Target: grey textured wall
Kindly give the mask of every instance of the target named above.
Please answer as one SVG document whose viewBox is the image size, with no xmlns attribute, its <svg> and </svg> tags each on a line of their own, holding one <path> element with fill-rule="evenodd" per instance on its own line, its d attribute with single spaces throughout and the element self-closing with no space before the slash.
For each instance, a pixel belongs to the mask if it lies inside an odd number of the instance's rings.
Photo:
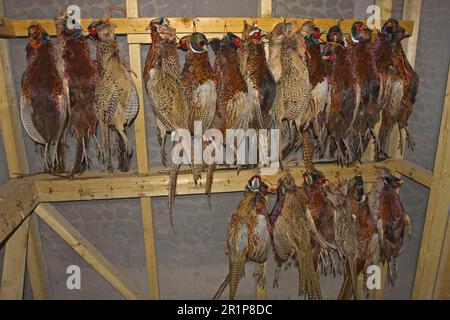
<svg viewBox="0 0 450 320">
<path fill-rule="evenodd" d="M 349 18 L 353 17 L 354 0 L 303 0 L 299 1 L 291 0 L 273 0 L 273 16 L 278 17 L 305 17 L 328 18 Z"/>
<path fill-rule="evenodd" d="M 162 298 L 174 299 L 179 298 L 211 298 L 226 273 L 227 267 L 227 258 L 223 252 L 229 216 L 240 200 L 240 193 L 214 194 L 212 211 L 208 207 L 205 196 L 177 196 L 174 212 L 175 231 L 170 226 L 167 211 L 167 199 L 163 197 L 153 198 L 155 237 Z M 55 205 L 113 264 L 144 291 L 148 292 L 139 200 L 114 200 L 71 203 L 62 203 Z M 435 124 L 439 122 L 448 61 L 448 32 L 442 28 L 448 27 L 449 1 L 424 1 L 416 65 L 422 81 L 415 113 L 411 120 L 411 128 L 416 134 L 417 149 L 413 154 L 409 153 L 408 158 L 423 164 L 429 164 L 435 147 L 430 142 L 437 132 Z M 45 254 L 47 258 L 52 297 L 64 299 L 121 299 L 120 295 L 75 253 L 42 221 L 40 225 Z M 428 192 L 408 179 L 400 192 L 413 222 L 413 238 L 410 248 L 400 258 L 401 273 L 396 287 L 386 287 L 386 298 L 410 299 Z M 257 0 L 245 1 L 192 0 L 183 2 L 154 0 L 141 2 L 141 14 L 147 16 L 257 16 Z M 30 1 L 4 0 L 6 16 L 14 18 L 50 18 L 69 4 L 79 4 L 85 16 L 102 17 L 107 4 L 123 4 L 123 0 L 78 1 L 34 0 Z M 275 16 L 347 18 L 352 18 L 356 0 L 282 1 L 276 0 L 273 5 Z M 268 267 L 268 281 L 267 290 L 269 298 L 297 299 L 297 271 L 294 267 L 282 272 L 279 289 L 272 289 L 274 262 L 270 257 Z M 145 113 L 149 146 L 149 161 L 151 166 L 161 166 L 153 115 L 146 98 Z M 20 88 L 19 80 L 25 68 L 25 39 L 9 40 L 16 85 Z M 66 267 L 72 264 L 80 265 L 82 272 L 82 291 L 71 291 L 66 288 Z M 252 276 L 254 265 L 249 263 L 246 268 L 246 278 L 239 284 L 238 298 L 254 298 L 255 287 Z M 36 171 L 42 169 L 42 161 L 33 144 L 24 132 L 30 170 Z M 321 280 L 325 297 L 336 298 L 341 278 Z M 394 0 L 394 17 L 401 17 L 402 0 Z M 24 294 L 28 298 L 33 298 L 27 281 Z M 148 46 L 142 46 L 143 58 L 147 54 Z M 3 155 L 0 142 L 0 164 Z M 445 58 L 445 69 L 441 66 Z M 446 37 L 447 41 L 437 41 Z M 101 168 L 97 163 L 94 168 Z"/>
<path fill-rule="evenodd" d="M 409 128 L 413 132 L 416 143 L 416 151 L 413 152 L 407 151 L 406 158 L 430 169 L 433 169 L 436 148 L 440 124 L 450 56 L 450 25 L 449 21 L 450 13 L 450 1 L 429 0 L 431 1 L 422 1 L 422 12 L 416 60 L 416 69 L 421 78 L 420 87 L 418 93 L 414 112 L 411 116 Z"/>
</svg>

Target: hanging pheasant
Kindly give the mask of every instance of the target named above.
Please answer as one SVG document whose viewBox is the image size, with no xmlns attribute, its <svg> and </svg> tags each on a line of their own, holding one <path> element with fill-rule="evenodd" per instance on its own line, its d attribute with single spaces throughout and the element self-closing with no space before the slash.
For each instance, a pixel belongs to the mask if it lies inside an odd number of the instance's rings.
<svg viewBox="0 0 450 320">
<path fill-rule="evenodd" d="M 217 97 L 216 92 L 213 72 L 208 55 L 208 41 L 205 35 L 196 31 L 190 35 L 183 37 L 180 41 L 179 45 L 182 50 L 186 51 L 186 55 L 184 67 L 182 73 L 182 80 L 185 90 L 185 96 L 188 104 L 189 116 L 189 128 L 192 134 L 194 133 L 194 121 L 201 121 L 203 133 L 211 126 L 215 114 Z"/>
<path fill-rule="evenodd" d="M 365 272 L 368 266 L 373 264 L 377 261 L 374 261 L 378 246 L 377 223 L 377 219 L 370 213 L 368 202 L 368 198 L 364 190 L 364 181 L 361 175 L 356 175 L 349 183 L 348 200 L 353 214 L 356 218 L 357 228 L 357 245 L 356 268 L 356 278 L 361 272 L 365 276 Z M 348 268 L 341 288 L 338 299 L 347 300 L 351 298 L 353 293 L 351 275 L 350 271 Z"/>
<path fill-rule="evenodd" d="M 89 160 L 87 152 L 88 143 L 91 135 L 96 140 L 95 133 L 96 135 L 97 118 L 94 105 L 95 93 L 96 71 L 95 66 L 90 57 L 90 51 L 88 42 L 83 33 L 80 25 L 68 28 L 67 23 L 70 14 L 66 11 L 62 11 L 56 18 L 56 26 L 61 56 L 63 60 L 65 73 L 64 76 L 68 83 L 70 103 L 70 110 L 69 125 L 75 134 L 76 140 L 75 158 L 69 176 L 82 173 L 89 164 Z"/>
<path fill-rule="evenodd" d="M 399 25 L 397 20 L 393 19 L 389 19 L 383 26 L 374 46 L 373 52 L 382 83 L 383 102 L 382 123 L 378 134 L 380 145 L 379 151 L 376 156 L 376 160 L 385 160 L 388 156 L 385 151 L 387 140 L 395 124 L 397 124 L 400 132 L 400 140 L 399 147 L 402 153 L 403 149 L 402 128 L 406 133 L 406 141 L 412 150 L 414 145 L 411 135 L 407 128 L 407 122 L 412 111 L 419 84 L 419 78 L 409 63 L 403 50 L 400 41 L 409 36 L 405 34 L 405 30 Z"/>
<path fill-rule="evenodd" d="M 315 172 L 307 172 L 303 174 L 304 180 L 303 188 L 304 188 L 308 201 L 307 205 L 310 210 L 315 225 L 318 232 L 325 240 L 328 244 L 333 245 L 335 244 L 335 237 L 334 208 L 332 204 L 327 198 L 325 191 L 325 187 L 328 181 L 322 172 L 317 171 Z M 315 269 L 326 275 L 330 274 L 334 276 L 339 272 L 340 272 L 331 247 L 325 249 L 322 247 L 317 245 L 313 245 L 313 256 Z"/>
<path fill-rule="evenodd" d="M 343 261 L 347 271 L 346 276 L 350 276 L 352 287 L 352 292 L 356 298 L 357 271 L 356 267 L 357 249 L 358 244 L 357 239 L 357 229 L 356 220 L 352 212 L 348 199 L 348 185 L 346 182 L 342 182 L 338 179 L 337 181 L 328 185 L 325 189 L 325 193 L 332 204 L 334 208 L 334 213 L 335 241 L 338 252 L 344 258 Z"/>
<path fill-rule="evenodd" d="M 234 300 L 239 281 L 244 274 L 245 261 L 249 260 L 258 264 L 258 272 L 255 274 L 258 285 L 264 288 L 265 280 L 263 265 L 267 259 L 267 255 L 270 248 L 271 238 L 270 239 L 271 229 L 269 218 L 268 204 L 265 196 L 275 191 L 263 181 L 260 176 L 256 175 L 249 180 L 244 192 L 244 195 L 238 207 L 230 218 L 228 232 L 228 237 L 226 247 L 226 252 L 229 257 L 229 272 L 213 298 L 218 299 L 227 286 L 230 286 L 229 300 Z"/>
<path fill-rule="evenodd" d="M 410 219 L 404 208 L 397 191 L 403 182 L 400 178 L 394 177 L 388 168 L 378 168 L 379 176 L 376 183 L 374 183 L 368 198 L 369 207 L 372 215 L 378 219 L 377 226 L 378 238 L 380 243 L 381 261 L 388 264 L 388 269 L 389 281 L 394 284 L 398 274 L 397 258 L 399 254 L 406 246 L 409 241 L 411 234 L 411 224 Z"/>
<path fill-rule="evenodd" d="M 269 68 L 266 60 L 266 56 L 262 39 L 265 35 L 255 22 L 250 26 L 245 20 L 242 39 L 244 44 L 240 50 L 242 51 L 241 70 L 247 82 L 249 82 L 253 89 L 256 90 L 259 100 L 259 104 L 263 120 L 263 128 L 267 129 L 271 127 L 273 119 L 272 108 L 276 92 L 276 82 Z"/>
<path fill-rule="evenodd" d="M 278 266 L 275 272 L 274 286 L 278 286 L 278 277 L 283 263 L 289 261 L 294 257 L 297 257 L 299 273 L 299 295 L 304 295 L 311 299 L 321 299 L 322 297 L 318 276 L 314 266 L 312 254 L 312 242 L 317 242 L 318 245 L 328 248 L 329 247 L 317 231 L 310 211 L 307 206 L 308 200 L 306 195 L 303 190 L 296 185 L 294 179 L 291 174 L 288 173 L 279 179 L 277 190 L 277 200 L 270 215 L 270 219 L 272 226 L 273 240 L 275 255 Z"/>
<path fill-rule="evenodd" d="M 64 65 L 48 34 L 39 23 L 32 23 L 28 29 L 28 43 L 26 49 L 27 68 L 22 77 L 21 105 L 21 120 L 26 131 L 33 141 L 44 146 L 44 167 L 47 172 L 54 173 L 60 173 L 64 171 L 64 161 L 63 157 L 65 145 L 64 139 L 68 116 L 68 89 L 67 82 L 64 77 Z"/>
<path fill-rule="evenodd" d="M 127 129 L 138 113 L 139 104 L 137 92 L 131 77 L 131 72 L 125 64 L 124 56 L 116 39 L 114 31 L 115 25 L 110 22 L 111 10 L 117 8 L 110 8 L 109 13 L 109 18 L 96 20 L 88 26 L 89 36 L 93 41 L 96 49 L 97 71 L 97 80 L 95 94 L 95 107 L 102 134 L 102 143 L 101 147 L 104 161 L 108 171 L 112 172 L 113 168 L 112 164 L 109 134 L 109 128 L 113 126 L 116 134 L 120 135 L 122 141 L 124 145 L 123 154 L 119 154 L 119 169 L 123 171 L 129 170 L 124 158 L 129 159 L 132 153 L 132 146 L 127 135 Z"/>
<path fill-rule="evenodd" d="M 250 128 L 256 129 L 263 128 L 263 119 L 261 113 L 257 91 L 252 88 L 251 84 L 246 82 L 241 72 L 237 49 L 243 45 L 241 39 L 232 33 L 228 32 L 222 39 L 211 39 L 211 46 L 216 55 L 213 69 L 216 83 L 217 99 L 216 113 L 213 121 L 212 128 L 218 129 L 225 135 L 226 129 L 239 129 L 246 130 Z M 217 164 L 208 165 L 208 171 L 206 185 L 206 193 L 210 196 L 213 177 L 213 173 Z M 242 140 L 236 143 L 238 148 Z"/>
<path fill-rule="evenodd" d="M 161 160 L 165 166 L 167 163 L 164 148 L 165 144 L 166 134 L 179 128 L 188 128 L 188 124 L 187 103 L 184 97 L 184 90 L 179 70 L 179 59 L 177 51 L 176 36 L 176 32 L 174 28 L 170 27 L 170 23 L 168 19 L 164 18 L 159 18 L 151 21 L 147 29 L 151 31 L 152 43 L 146 59 L 144 73 L 144 80 L 147 92 L 152 103 L 152 108 L 156 118 L 156 122 L 159 134 L 158 138 L 161 148 Z"/>
<path fill-rule="evenodd" d="M 292 140 L 293 132 L 296 130 L 299 136 L 302 135 L 304 159 L 306 167 L 311 171 L 314 171 L 312 160 L 312 153 L 309 133 L 306 129 L 310 121 L 310 117 L 306 117 L 310 102 L 311 92 L 311 84 L 309 80 L 309 72 L 306 64 L 302 57 L 305 53 L 305 49 L 304 38 L 295 36 L 297 35 L 289 31 L 281 36 L 281 75 L 277 83 L 277 90 L 274 103 L 275 123 L 277 128 L 282 128 L 285 135 L 289 135 Z M 288 123 L 283 125 L 283 120 Z"/>
<path fill-rule="evenodd" d="M 159 141 L 161 148 L 161 157 L 164 164 L 166 163 L 164 149 L 166 133 L 174 131 L 177 129 L 189 129 L 189 124 L 188 103 L 185 97 L 185 91 L 179 70 L 179 58 L 177 50 L 176 35 L 176 30 L 170 26 L 170 22 L 165 18 L 159 18 L 151 21 L 147 29 L 151 30 L 152 44 L 146 59 L 144 73 L 144 81 L 147 93 L 151 101 L 153 111 L 155 115 L 157 125 L 159 132 Z M 173 227 L 172 213 L 179 169 L 181 164 L 172 163 L 170 168 L 169 177 L 169 201 L 168 199 L 170 221 Z M 195 169 L 193 171 L 195 183 L 199 177 Z"/>
<path fill-rule="evenodd" d="M 351 156 L 349 142 L 349 130 L 354 122 L 360 99 L 359 92 L 357 85 L 356 80 L 352 74 L 350 64 L 352 63 L 348 57 L 348 51 L 343 34 L 339 26 L 332 26 L 327 33 L 327 43 L 324 49 L 323 57 L 328 63 L 329 98 L 326 115 L 326 119 L 328 135 L 331 139 L 330 144 L 330 155 L 337 158 L 339 165 L 349 164 L 351 160 Z"/>
<path fill-rule="evenodd" d="M 185 62 L 182 73 L 182 82 L 184 86 L 184 93 L 188 111 L 188 124 L 191 135 L 194 136 L 194 123 L 198 120 L 201 124 L 202 133 L 209 129 L 215 116 L 217 97 L 213 72 L 208 55 L 208 40 L 204 34 L 197 32 L 193 32 L 192 34 L 184 37 L 179 41 L 179 48 L 186 52 Z M 192 167 L 194 171 L 194 178 L 199 178 L 201 174 L 201 166 L 198 164 L 193 164 Z M 193 155 L 191 161 L 195 161 Z M 194 154 L 192 149 L 192 155 Z"/>
<path fill-rule="evenodd" d="M 380 80 L 376 71 L 376 65 L 371 52 L 371 30 L 362 21 L 358 21 L 352 24 L 351 35 L 351 44 L 348 50 L 348 59 L 353 63 L 349 63 L 353 77 L 356 79 L 356 87 L 359 98 L 359 106 L 357 107 L 356 114 L 350 133 L 349 140 L 350 153 L 352 157 L 352 162 L 361 161 L 364 153 L 369 143 L 371 136 L 375 137 L 374 128 L 379 119 L 379 115 L 381 111 L 381 101 L 379 100 L 380 88 Z M 375 141 L 377 150 L 379 145 Z"/>
<path fill-rule="evenodd" d="M 296 36 L 300 36 L 304 37 L 306 48 L 305 58 L 307 63 L 309 78 L 311 85 L 311 94 L 310 105 L 304 118 L 309 120 L 312 126 L 314 133 L 318 138 L 318 146 L 321 147 L 326 137 L 325 109 L 328 99 L 328 80 L 326 68 L 321 53 L 321 33 L 319 28 L 315 26 L 312 21 L 306 21 L 301 27 Z M 302 42 L 300 40 L 298 45 L 302 46 Z"/>
</svg>

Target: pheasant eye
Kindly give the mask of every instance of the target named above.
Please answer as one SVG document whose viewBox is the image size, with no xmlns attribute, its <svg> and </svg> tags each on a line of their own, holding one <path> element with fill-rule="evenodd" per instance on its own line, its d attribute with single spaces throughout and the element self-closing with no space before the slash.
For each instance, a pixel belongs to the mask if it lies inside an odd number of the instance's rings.
<svg viewBox="0 0 450 320">
<path fill-rule="evenodd" d="M 93 27 L 92 27 L 90 28 L 89 29 L 89 34 L 93 36 L 97 34 L 97 30 Z"/>
</svg>

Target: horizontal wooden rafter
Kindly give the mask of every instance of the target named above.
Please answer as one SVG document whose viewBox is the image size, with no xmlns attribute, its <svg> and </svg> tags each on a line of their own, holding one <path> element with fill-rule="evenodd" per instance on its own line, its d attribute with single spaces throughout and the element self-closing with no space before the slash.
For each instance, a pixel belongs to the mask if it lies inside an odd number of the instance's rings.
<svg viewBox="0 0 450 320">
<path fill-rule="evenodd" d="M 26 178 L 28 179 L 15 179 L 11 180 L 0 188 L 0 243 L 2 243 L 22 222 L 33 210 L 39 203 L 39 198 L 33 180 Z"/>
<path fill-rule="evenodd" d="M 36 186 L 42 202 L 47 202 L 126 198 L 157 196 L 167 196 L 168 174 L 153 170 L 148 174 L 138 174 L 134 173 L 122 174 L 96 174 L 92 173 L 76 179 L 65 180 L 49 176 L 35 177 Z M 232 192 L 241 191 L 251 176 L 255 174 L 255 170 L 243 170 L 237 175 L 235 170 L 224 170 L 215 171 L 212 192 Z M 366 163 L 362 165 L 345 168 L 340 168 L 334 162 L 325 164 L 317 164 L 316 168 L 332 179 L 337 173 L 343 177 L 351 177 L 358 171 L 363 172 L 366 180 L 373 180 L 377 174 L 373 163 Z M 205 174 L 197 187 L 193 182 L 190 170 L 186 170 L 179 175 L 177 183 L 177 194 L 205 194 L 204 184 Z M 289 169 L 300 184 L 304 167 L 299 165 Z M 266 176 L 267 179 L 275 183 L 283 173 L 279 172 L 275 175 Z M 384 165 L 392 167 L 394 162 L 390 160 L 375 165 L 380 166 Z"/>
<path fill-rule="evenodd" d="M 252 21 L 257 21 L 258 25 L 266 32 L 272 30 L 277 23 L 284 21 L 284 18 L 272 18 L 266 17 L 262 18 L 252 17 L 237 17 L 233 18 L 211 17 L 198 17 L 196 21 L 197 31 L 205 33 L 223 34 L 225 23 L 228 31 L 237 33 L 242 32 L 243 26 L 243 20 Z M 149 32 L 145 30 L 152 18 L 114 18 L 110 20 L 117 25 L 116 33 L 120 35 L 133 34 L 148 34 Z M 56 32 L 53 19 L 35 19 L 37 20 L 26 19 L 22 20 L 11 20 L 14 30 L 14 37 L 26 37 L 29 25 L 33 22 L 37 22 L 41 24 L 50 35 L 54 36 Z M 349 33 L 352 25 L 355 19 L 313 19 L 317 26 L 324 30 L 328 30 L 332 26 L 339 23 L 344 33 Z M 181 17 L 169 17 L 172 26 L 181 34 L 192 32 L 192 22 L 193 18 Z M 414 25 L 414 21 L 400 21 L 401 25 L 405 28 L 406 32 L 411 33 Z M 309 19 L 290 18 L 286 21 L 292 21 L 300 25 Z M 94 19 L 89 18 L 82 19 L 81 23 L 84 28 Z M 12 36 L 8 34 L 6 36 Z"/>
<path fill-rule="evenodd" d="M 433 179 L 433 175 L 432 171 L 424 168 L 410 161 L 401 159 L 403 160 L 397 160 L 395 164 L 396 171 L 422 185 L 429 188 L 431 185 Z"/>
<path fill-rule="evenodd" d="M 14 20 L 8 18 L 2 17 L 0 17 L 0 37 L 3 38 L 8 38 L 15 37 L 15 31 Z"/>
<path fill-rule="evenodd" d="M 33 210 L 41 202 L 80 201 L 102 199 L 110 199 L 131 198 L 167 195 L 168 174 L 166 170 L 158 170 L 152 169 L 148 174 L 126 173 L 103 174 L 91 172 L 77 178 L 68 180 L 48 175 L 37 175 L 32 177 L 13 179 L 0 188 L 0 243 L 8 237 Z M 337 174 L 343 177 L 351 177 L 357 172 L 361 172 L 368 183 L 372 182 L 376 176 L 375 166 L 386 166 L 400 173 L 425 186 L 429 186 L 431 179 L 429 171 L 405 160 L 389 160 L 379 163 L 370 162 L 346 168 L 340 168 L 334 163 L 320 163 L 315 166 L 331 179 Z M 248 179 L 254 174 L 256 170 L 242 170 L 238 176 L 235 170 L 216 170 L 212 193 L 241 191 Z M 194 185 L 189 170 L 185 170 L 178 178 L 177 194 L 204 194 L 204 175 L 198 186 Z M 299 182 L 304 171 L 304 166 L 296 166 L 289 169 Z M 276 183 L 282 172 L 275 175 L 265 177 L 269 180 Z"/>
</svg>

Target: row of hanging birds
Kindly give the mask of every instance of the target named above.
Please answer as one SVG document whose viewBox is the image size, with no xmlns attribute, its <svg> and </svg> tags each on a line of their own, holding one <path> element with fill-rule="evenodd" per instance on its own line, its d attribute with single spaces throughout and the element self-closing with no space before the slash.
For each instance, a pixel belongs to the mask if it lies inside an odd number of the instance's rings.
<svg viewBox="0 0 450 320">
<path fill-rule="evenodd" d="M 388 265 L 388 279 L 393 285 L 398 275 L 397 257 L 407 245 L 411 235 L 411 225 L 410 220 L 399 198 L 398 190 L 402 183 L 401 179 L 393 176 L 389 169 L 381 167 L 378 169 L 378 178 L 373 184 L 370 192 L 366 192 L 363 177 L 359 174 L 349 181 L 342 180 L 337 177 L 335 182 L 329 182 L 321 172 L 305 173 L 302 185 L 297 185 L 292 175 L 287 173 L 279 179 L 277 185 L 273 186 L 258 175 L 253 176 L 246 185 L 242 199 L 229 220 L 228 237 L 225 248 L 226 253 L 229 257 L 229 272 L 213 298 L 217 300 L 229 285 L 229 298 L 234 300 L 239 282 L 245 271 L 245 261 L 251 261 L 257 264 L 257 270 L 254 275 L 258 285 L 264 287 L 266 283 L 264 268 L 269 252 L 272 246 L 277 266 L 274 277 L 273 286 L 278 288 L 278 279 L 282 268 L 296 262 L 298 269 L 299 285 L 299 295 L 312 299 L 322 299 L 319 276 L 334 276 L 339 273 L 345 275 L 338 299 L 358 298 L 357 292 L 365 292 L 366 297 L 370 294 L 364 281 L 361 288 L 357 288 L 357 277 L 362 274 L 366 281 L 366 271 L 369 266 L 380 262 Z M 276 194 L 276 202 L 270 211 L 267 198 L 268 194 Z"/>
<path fill-rule="evenodd" d="M 326 36 L 326 41 L 322 43 L 320 30 L 309 20 L 296 31 L 292 22 L 278 23 L 270 33 L 266 34 L 256 25 L 244 22 L 242 39 L 228 31 L 222 39 L 208 40 L 204 34 L 197 32 L 178 40 L 174 29 L 167 18 L 159 18 L 151 21 L 148 27 L 152 40 L 145 64 L 143 78 L 156 120 L 162 161 L 166 166 L 165 140 L 168 133 L 180 128 L 189 128 L 192 135 L 194 121 L 201 121 L 203 131 L 213 127 L 225 133 L 226 129 L 244 129 L 279 128 L 288 141 L 283 154 L 302 146 L 304 161 L 308 172 L 314 172 L 313 156 L 317 149 L 322 157 L 327 149 L 342 164 L 359 161 L 373 137 L 377 160 L 384 159 L 387 139 L 395 124 L 406 131 L 409 145 L 413 145 L 406 126 L 414 104 L 419 78 L 406 59 L 400 41 L 406 37 L 405 30 L 393 19 L 389 19 L 383 26 L 375 41 L 371 43 L 371 31 L 363 22 L 355 22 L 352 27 L 350 41 L 346 41 L 339 25 L 331 27 Z M 99 147 L 101 157 L 108 171 L 113 171 L 110 132 L 111 127 L 115 135 L 113 150 L 118 159 L 118 170 L 129 170 L 132 148 L 127 131 L 138 111 L 138 95 L 132 79 L 134 74 L 127 65 L 114 31 L 115 26 L 110 20 L 112 10 L 124 10 L 118 7 L 108 7 L 108 18 L 96 20 L 89 25 L 86 33 L 80 28 L 69 28 L 67 22 L 71 13 L 63 11 L 56 17 L 57 41 L 55 45 L 41 25 L 34 23 L 29 28 L 29 41 L 27 47 L 27 68 L 22 79 L 21 114 L 23 125 L 33 140 L 43 146 L 45 171 L 58 174 L 64 171 L 64 152 L 67 147 L 67 134 L 74 134 L 76 142 L 75 156 L 68 177 L 84 172 L 90 161 L 87 148 L 91 138 Z M 172 212 L 179 165 L 170 164 L 169 177 L 169 211 Z M 206 193 L 210 196 L 216 163 L 207 166 Z M 195 184 L 201 178 L 202 165 L 191 164 Z M 186 51 L 185 63 L 181 72 L 178 49 Z M 96 59 L 91 60 L 88 39 L 94 43 Z M 208 54 L 208 45 L 214 50 L 215 60 L 212 68 Z M 269 39 L 269 56 L 267 60 L 263 40 L 265 36 Z M 100 127 L 101 136 L 100 143 L 96 138 L 97 122 Z M 381 115 L 382 122 L 378 133 L 374 128 Z"/>
</svg>

